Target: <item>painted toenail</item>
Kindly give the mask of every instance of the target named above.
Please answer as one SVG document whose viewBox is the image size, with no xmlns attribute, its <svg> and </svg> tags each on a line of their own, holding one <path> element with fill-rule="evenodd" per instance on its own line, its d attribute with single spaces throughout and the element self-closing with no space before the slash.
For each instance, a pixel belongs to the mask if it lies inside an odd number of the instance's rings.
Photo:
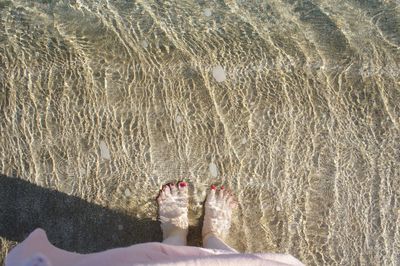
<svg viewBox="0 0 400 266">
<path fill-rule="evenodd" d="M 186 187 L 187 185 L 187 183 L 185 182 L 180 182 L 179 185 L 181 187 Z"/>
<path fill-rule="evenodd" d="M 214 190 L 216 189 L 216 186 L 215 185 L 211 185 L 211 189 Z"/>
<path fill-rule="evenodd" d="M 221 186 L 221 190 L 224 190 L 224 186 Z"/>
</svg>

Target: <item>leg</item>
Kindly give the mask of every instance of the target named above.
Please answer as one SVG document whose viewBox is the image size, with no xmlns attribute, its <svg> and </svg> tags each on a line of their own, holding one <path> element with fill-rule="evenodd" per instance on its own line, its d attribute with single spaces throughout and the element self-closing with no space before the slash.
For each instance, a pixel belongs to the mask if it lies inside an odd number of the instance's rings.
<svg viewBox="0 0 400 266">
<path fill-rule="evenodd" d="M 230 247 L 222 240 L 228 232 L 230 227 L 232 210 L 236 205 L 233 196 L 222 187 L 217 194 L 215 186 L 211 186 L 211 190 L 207 196 L 205 207 L 205 214 L 202 232 L 203 240 L 203 247 L 213 249 L 220 249 L 234 252 L 238 252 L 236 250 Z"/>
<path fill-rule="evenodd" d="M 188 231 L 188 190 L 186 182 L 179 182 L 177 186 L 174 184 L 170 184 L 164 185 L 157 199 L 159 206 L 159 219 L 161 222 L 161 226 L 163 233 L 163 243 L 174 245 L 186 245 L 186 239 Z"/>
</svg>

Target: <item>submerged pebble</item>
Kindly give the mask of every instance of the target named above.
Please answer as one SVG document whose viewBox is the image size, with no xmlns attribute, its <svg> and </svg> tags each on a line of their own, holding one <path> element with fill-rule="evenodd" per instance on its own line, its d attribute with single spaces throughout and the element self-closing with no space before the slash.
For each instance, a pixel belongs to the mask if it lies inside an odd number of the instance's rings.
<svg viewBox="0 0 400 266">
<path fill-rule="evenodd" d="M 130 197 L 131 195 L 131 191 L 127 188 L 124 193 L 126 197 Z"/>
<path fill-rule="evenodd" d="M 79 168 L 79 172 L 80 176 L 82 176 L 86 174 L 86 170 L 83 168 Z"/>
<path fill-rule="evenodd" d="M 209 170 L 211 174 L 213 177 L 217 177 L 218 175 L 218 169 L 215 163 L 210 163 L 209 166 Z"/>
<path fill-rule="evenodd" d="M 144 41 L 141 42 L 141 44 L 143 48 L 147 48 L 148 46 L 148 42 L 144 40 Z"/>
<path fill-rule="evenodd" d="M 218 65 L 219 66 L 215 66 L 212 71 L 213 76 L 217 82 L 222 82 L 226 80 L 226 75 L 225 71 L 222 66 Z"/>
<path fill-rule="evenodd" d="M 205 9 L 204 10 L 204 15 L 208 17 L 212 15 L 212 13 L 211 9 L 207 8 Z"/>
<path fill-rule="evenodd" d="M 106 143 L 104 141 L 100 141 L 100 148 L 101 158 L 108 160 L 110 160 L 111 159 L 110 152 L 108 148 Z"/>
<path fill-rule="evenodd" d="M 176 118 L 176 122 L 178 123 L 182 122 L 183 117 L 182 119 L 182 117 L 178 115 Z"/>
</svg>

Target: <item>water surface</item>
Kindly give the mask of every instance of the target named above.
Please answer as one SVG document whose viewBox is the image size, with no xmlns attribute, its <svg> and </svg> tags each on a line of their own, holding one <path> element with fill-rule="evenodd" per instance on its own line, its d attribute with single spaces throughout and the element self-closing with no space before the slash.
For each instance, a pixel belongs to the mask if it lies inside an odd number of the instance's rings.
<svg viewBox="0 0 400 266">
<path fill-rule="evenodd" d="M 289 252 L 308 265 L 400 265 L 400 134 L 400 5 L 398 1 L 321 0 L 221 1 L 85 1 L 3 1 L 0 6 L 0 171 L 4 175 L 19 177 L 41 187 L 55 190 L 139 218 L 156 218 L 157 207 L 154 198 L 161 184 L 184 177 L 191 185 L 191 225 L 197 225 L 206 189 L 212 184 L 224 184 L 238 195 L 239 207 L 228 243 L 245 252 Z M 2 237 L 2 255 L 12 243 Z M 117 223 L 109 230 L 119 230 L 121 225 Z"/>
</svg>

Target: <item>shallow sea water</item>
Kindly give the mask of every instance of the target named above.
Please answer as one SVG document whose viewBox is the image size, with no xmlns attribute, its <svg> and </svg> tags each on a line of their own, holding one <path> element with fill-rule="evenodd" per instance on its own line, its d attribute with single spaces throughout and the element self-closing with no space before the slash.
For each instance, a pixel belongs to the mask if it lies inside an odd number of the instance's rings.
<svg viewBox="0 0 400 266">
<path fill-rule="evenodd" d="M 157 208 L 154 199 L 161 185 L 182 178 L 190 182 L 191 192 L 190 220 L 193 227 L 193 237 L 197 237 L 205 192 L 211 184 L 223 184 L 237 195 L 239 205 L 228 242 L 234 247 L 245 252 L 289 252 L 308 265 L 400 265 L 400 5 L 397 0 L 341 1 L 315 0 L 227 1 L 85 1 L 8 1 L 0 0 L 0 173 L 9 177 L 20 178 L 40 188 L 52 190 L 140 219 L 156 220 Z M 16 199 L 4 199 L 0 215 L 2 256 L 19 240 L 8 236 L 4 224 L 15 223 L 22 226 L 21 217 L 15 220 L 5 211 L 6 205 L 29 201 L 22 192 Z M 77 232 L 73 224 L 54 221 L 63 233 L 60 246 L 72 250 L 79 244 L 65 240 L 75 233 L 82 239 L 90 238 L 89 233 Z M 41 226 L 46 217 L 28 217 L 23 222 L 33 220 L 31 227 Z M 107 229 L 120 232 L 130 226 L 116 222 Z M 130 244 L 120 241 L 117 232 L 111 240 L 115 246 Z M 80 248 L 80 253 L 93 250 Z"/>
</svg>

